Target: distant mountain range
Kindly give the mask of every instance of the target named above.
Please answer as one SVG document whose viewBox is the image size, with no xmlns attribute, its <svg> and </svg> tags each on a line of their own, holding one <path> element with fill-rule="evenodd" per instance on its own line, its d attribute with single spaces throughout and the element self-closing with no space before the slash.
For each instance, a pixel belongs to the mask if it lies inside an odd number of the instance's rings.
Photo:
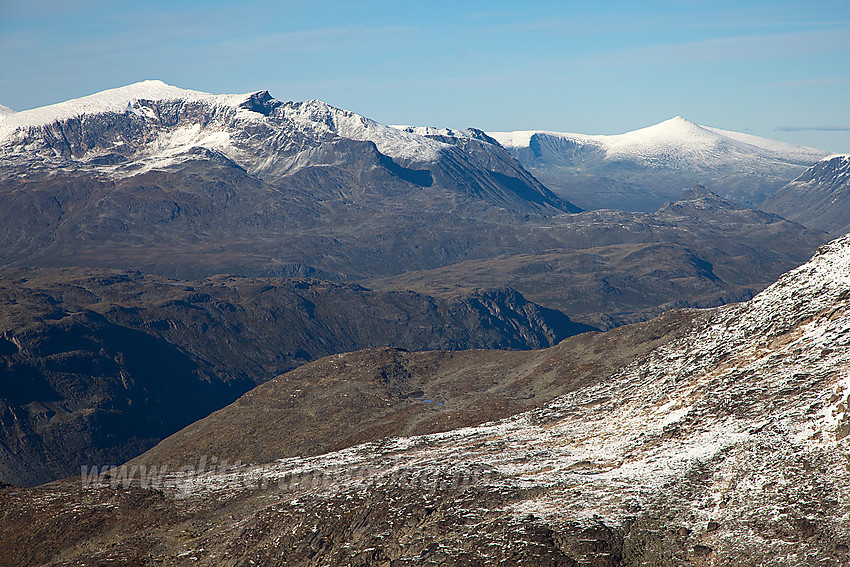
<svg viewBox="0 0 850 567">
<path fill-rule="evenodd" d="M 264 91 L 239 95 L 211 95 L 149 81 L 38 109 L 0 116 L 0 291 L 6 299 L 0 313 L 0 405 L 4 422 L 0 474 L 17 483 L 40 482 L 66 473 L 84 461 L 129 459 L 190 422 L 218 409 L 252 386 L 320 356 L 366 347 L 437 349 L 545 347 L 588 326 L 607 329 L 649 318 L 671 308 L 709 307 L 748 299 L 809 256 L 828 236 L 772 214 L 743 208 L 699 185 L 670 199 L 653 213 L 613 210 L 585 212 L 547 188 L 499 143 L 484 131 L 388 126 L 318 101 L 281 102 Z"/>
<path fill-rule="evenodd" d="M 279 102 L 264 91 L 241 95 L 214 95 L 177 88 L 158 81 L 147 81 L 58 104 L 5 115 L 0 120 L 0 149 L 5 176 L 73 167 L 101 179 L 121 179 L 158 169 L 177 168 L 205 156 L 265 181 L 312 189 L 312 199 L 370 197 L 373 190 L 386 199 L 380 188 L 395 179 L 420 191 L 454 201 L 473 199 L 520 210 L 575 211 L 579 210 L 555 196 L 520 167 L 504 150 L 494 145 L 480 132 L 467 130 L 461 138 L 449 138 L 439 141 L 385 126 L 354 113 L 334 108 L 320 101 Z"/>
<path fill-rule="evenodd" d="M 393 276 L 367 278 L 363 283 L 371 287 L 391 289 L 415 289 L 432 293 L 447 289 L 466 290 L 497 285 L 513 287 L 537 302 L 561 310 L 577 320 L 604 329 L 649 318 L 667 309 L 686 307 L 709 307 L 748 299 L 775 279 L 787 259 L 804 255 L 812 250 L 812 243 L 825 237 L 824 233 L 808 230 L 777 215 L 740 207 L 699 185 L 683 192 L 680 199 L 666 204 L 653 213 L 633 213 L 611 210 L 589 211 L 576 216 L 562 226 L 551 224 L 544 230 L 556 245 L 541 249 L 514 250 L 490 257 L 470 260 L 428 270 L 415 270 Z"/>
<path fill-rule="evenodd" d="M 0 227 L 0 266 L 86 266 L 128 269 L 192 279 L 223 273 L 253 276 L 309 276 L 342 281 L 391 276 L 506 255 L 556 253 L 603 246 L 666 243 L 689 249 L 681 256 L 665 254 L 671 274 L 693 273 L 693 261 L 716 265 L 724 253 L 749 266 L 749 275 L 737 279 L 736 288 L 758 290 L 809 254 L 825 237 L 779 221 L 753 217 L 729 228 L 726 218 L 703 206 L 674 222 L 632 213 L 577 214 L 578 209 L 546 188 L 491 137 L 478 130 L 391 127 L 317 101 L 281 103 L 264 91 L 240 95 L 212 95 L 147 81 L 47 107 L 9 114 L 0 120 L 0 209 L 13 212 Z M 643 292 L 637 282 L 609 279 L 582 291 L 580 301 L 593 303 L 596 286 L 610 298 L 634 298 L 617 301 L 615 322 L 631 321 L 634 313 L 663 305 L 708 305 L 748 296 L 739 292 L 712 294 L 713 300 L 684 300 L 673 287 L 660 294 Z M 578 273 L 619 270 L 611 255 L 598 255 Z M 796 244 L 771 247 L 751 245 L 768 233 Z M 675 120 L 673 130 L 703 130 Z M 591 323 L 606 326 L 604 312 Z"/>
<path fill-rule="evenodd" d="M 591 135 L 538 131 L 492 132 L 487 133 L 512 153 L 524 166 L 557 194 L 586 209 L 610 208 L 637 211 L 653 211 L 665 202 L 675 199 L 683 189 L 698 183 L 742 206 L 756 207 L 777 189 L 798 175 L 807 167 L 830 153 L 823 151 L 696 124 L 678 116 L 656 125 L 618 135 Z"/>
</svg>

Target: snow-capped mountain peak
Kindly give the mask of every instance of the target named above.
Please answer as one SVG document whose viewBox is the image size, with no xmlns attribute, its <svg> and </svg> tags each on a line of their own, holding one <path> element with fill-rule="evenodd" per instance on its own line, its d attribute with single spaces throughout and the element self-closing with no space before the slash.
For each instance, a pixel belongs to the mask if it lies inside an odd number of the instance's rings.
<svg viewBox="0 0 850 567">
<path fill-rule="evenodd" d="M 809 148 L 694 123 L 679 115 L 654 125 L 621 134 L 602 135 L 541 131 L 492 132 L 488 134 L 495 139 L 545 184 L 563 196 L 585 208 L 624 208 L 630 210 L 654 210 L 665 201 L 675 200 L 683 188 L 698 182 L 741 205 L 753 206 L 762 202 L 766 196 L 830 152 Z M 599 191 L 599 185 L 606 187 L 606 191 Z"/>
<path fill-rule="evenodd" d="M 533 136 L 559 138 L 572 141 L 577 144 L 594 146 L 604 151 L 608 160 L 632 158 L 651 164 L 663 156 L 688 164 L 692 161 L 708 159 L 716 162 L 725 161 L 721 154 L 758 154 L 788 161 L 809 163 L 825 156 L 828 152 L 816 149 L 803 147 L 746 134 L 700 125 L 678 116 L 657 124 L 621 134 L 609 135 L 597 135 L 544 131 L 488 132 L 491 136 L 507 148 L 529 147 Z"/>
<path fill-rule="evenodd" d="M 24 136 L 29 129 L 48 127 L 52 124 L 84 117 L 111 113 L 115 114 L 130 113 L 138 115 L 142 118 L 157 119 L 157 112 L 149 108 L 148 102 L 165 103 L 199 103 L 212 109 L 235 110 L 238 118 L 257 121 L 274 112 L 278 121 L 294 126 L 295 130 L 310 136 L 334 135 L 355 140 L 374 142 L 379 151 L 393 158 L 415 162 L 433 161 L 447 145 L 420 134 L 387 126 L 352 112 L 334 107 L 319 100 L 280 103 L 264 92 L 218 95 L 176 87 L 157 80 L 148 80 L 59 103 L 20 112 L 0 113 L 0 143 Z M 155 146 L 159 148 L 172 146 L 173 133 L 169 131 Z M 235 125 L 226 126 L 216 123 L 204 126 L 201 130 L 232 130 Z M 214 148 L 229 155 L 234 154 L 217 142 Z M 197 136 L 189 136 L 191 144 L 198 144 Z M 183 140 L 187 133 L 182 132 L 176 137 Z"/>
<path fill-rule="evenodd" d="M 106 90 L 101 92 L 55 104 L 9 114 L 0 122 L 0 140 L 7 137 L 13 132 L 20 128 L 44 126 L 59 121 L 72 119 L 80 116 L 111 112 L 118 113 L 134 109 L 138 110 L 138 101 L 166 101 L 173 100 L 200 101 L 236 107 L 245 102 L 251 94 L 231 95 L 217 95 L 175 87 L 158 80 L 147 80 L 125 86 Z"/>
<path fill-rule="evenodd" d="M 460 148 L 445 140 L 392 127 L 317 100 L 298 102 L 276 100 L 266 91 L 232 95 L 217 95 L 175 87 L 159 81 L 145 81 L 57 104 L 12 114 L 0 119 L 0 165 L 7 164 L 11 176 L 68 167 L 81 168 L 102 178 L 128 178 L 148 171 L 171 168 L 200 159 L 210 151 L 225 158 L 252 175 L 273 183 L 306 168 L 332 166 L 364 160 L 363 176 L 373 169 L 387 170 L 390 175 L 422 187 L 444 182 L 466 194 L 469 186 L 482 185 L 479 193 L 502 205 L 575 209 L 558 199 L 489 139 L 479 148 Z M 521 180 L 535 196 L 533 203 L 499 180 L 499 174 Z M 457 163 L 447 170 L 437 162 L 453 160 Z"/>
<path fill-rule="evenodd" d="M 7 106 L 1 105 L 0 106 L 0 120 L 4 119 L 5 117 L 16 113 L 17 112 Z"/>
</svg>

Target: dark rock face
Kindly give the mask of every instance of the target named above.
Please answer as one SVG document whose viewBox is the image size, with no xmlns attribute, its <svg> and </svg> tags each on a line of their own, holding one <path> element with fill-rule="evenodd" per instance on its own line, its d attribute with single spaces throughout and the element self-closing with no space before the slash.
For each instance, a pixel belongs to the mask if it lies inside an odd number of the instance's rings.
<svg viewBox="0 0 850 567">
<path fill-rule="evenodd" d="M 838 156 L 817 163 L 805 171 L 797 178 L 778 190 L 761 205 L 761 209 L 778 214 L 811 228 L 820 229 L 838 236 L 850 232 L 850 156 Z"/>
<path fill-rule="evenodd" d="M 197 360 L 169 343 L 143 332 L 112 323 L 99 314 L 83 311 L 45 322 L 21 332 L 8 333 L 20 347 L 20 352 L 2 357 L 0 403 L 3 451 L 0 455 L 0 470 L 4 479 L 15 484 L 34 484 L 78 473 L 82 463 L 126 460 L 144 450 L 162 438 L 221 407 L 253 385 L 243 379 L 230 380 L 200 371 Z"/>
<path fill-rule="evenodd" d="M 589 328 L 571 322 L 565 315 L 530 303 L 513 290 L 490 290 L 443 300 L 410 292 L 372 292 L 361 287 L 310 280 L 254 279 L 223 277 L 187 282 L 129 273 L 80 270 L 5 270 L 0 277 L 0 419 L 3 425 L 0 455 L 0 478 L 16 484 L 34 484 L 78 473 L 83 463 L 117 464 L 134 457 L 167 436 L 227 404 L 257 384 L 304 363 L 329 354 L 371 346 L 390 345 L 411 349 L 502 348 L 542 348 Z"/>
</svg>

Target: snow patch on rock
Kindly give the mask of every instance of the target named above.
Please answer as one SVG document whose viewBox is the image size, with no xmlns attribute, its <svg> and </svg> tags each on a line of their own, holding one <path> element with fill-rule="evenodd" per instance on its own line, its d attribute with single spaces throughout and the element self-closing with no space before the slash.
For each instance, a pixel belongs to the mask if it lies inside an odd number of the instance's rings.
<svg viewBox="0 0 850 567">
<path fill-rule="evenodd" d="M 443 149 L 449 145 L 428 138 L 418 132 L 400 129 L 384 125 L 355 113 L 337 108 L 317 100 L 302 102 L 288 103 L 282 113 L 303 131 L 321 134 L 332 134 L 349 139 L 373 142 L 381 153 L 400 160 L 414 162 L 428 162 L 436 160 Z"/>
</svg>

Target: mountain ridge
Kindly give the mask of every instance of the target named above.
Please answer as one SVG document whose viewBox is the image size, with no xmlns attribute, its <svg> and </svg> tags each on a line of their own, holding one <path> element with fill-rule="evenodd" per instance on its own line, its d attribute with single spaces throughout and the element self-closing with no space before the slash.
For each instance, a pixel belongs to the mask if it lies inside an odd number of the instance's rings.
<svg viewBox="0 0 850 567">
<path fill-rule="evenodd" d="M 764 210 L 778 214 L 809 227 L 826 231 L 833 234 L 842 234 L 850 231 L 850 174 L 850 154 L 834 154 L 811 166 L 798 177 L 778 190 L 760 206 Z"/>
<path fill-rule="evenodd" d="M 579 210 L 552 194 L 503 152 L 496 158 L 486 156 L 488 152 L 498 152 L 502 149 L 482 141 L 471 152 L 449 143 L 387 126 L 347 110 L 335 108 L 321 101 L 283 102 L 273 99 L 266 90 L 238 95 L 217 95 L 182 89 L 157 81 L 145 81 L 49 106 L 25 111 L 0 118 L 0 151 L 5 161 L 53 168 L 71 165 L 89 170 L 102 177 L 125 177 L 178 163 L 198 147 L 219 152 L 252 175 L 276 182 L 306 166 L 335 164 L 320 152 L 310 151 L 322 143 L 345 140 L 370 144 L 379 152 L 374 166 L 384 166 L 392 174 L 399 174 L 412 167 L 413 173 L 401 179 L 429 188 L 436 180 L 414 181 L 427 173 L 451 191 L 498 204 L 554 212 Z M 484 156 L 490 168 L 476 169 L 477 156 Z M 364 149 L 349 149 L 360 154 Z"/>
<path fill-rule="evenodd" d="M 593 135 L 540 131 L 492 132 L 487 133 L 504 145 L 523 165 L 558 193 L 586 208 L 622 208 L 628 210 L 647 210 L 658 206 L 682 188 L 699 183 L 738 203 L 751 206 L 760 204 L 767 195 L 829 152 L 717 128 L 699 125 L 678 116 L 657 124 L 622 134 L 608 135 Z M 593 194 L 593 183 L 604 189 L 599 196 Z"/>
<path fill-rule="evenodd" d="M 671 217 L 599 211 L 585 214 L 550 191 L 500 145 L 482 131 L 384 126 L 357 114 L 314 101 L 290 102 L 275 100 L 266 90 L 242 95 L 211 95 L 150 82 L 102 93 L 58 113 L 62 120 L 13 130 L 0 142 L 0 208 L 17 212 L 0 225 L 0 265 L 55 267 L 72 265 L 134 270 L 192 279 L 223 273 L 251 276 L 309 275 L 342 281 L 391 276 L 506 255 L 541 254 L 559 252 L 602 246 L 639 245 L 634 261 L 650 256 L 674 262 L 668 278 L 649 273 L 650 280 L 621 273 L 592 282 L 580 292 L 606 301 L 616 312 L 597 313 L 588 323 L 600 327 L 638 320 L 646 308 L 702 306 L 745 297 L 806 257 L 824 239 L 814 231 L 745 212 L 722 216 L 704 207 Z M 756 265 L 732 289 L 719 292 L 707 264 Z M 583 254 L 582 270 L 609 271 L 629 250 Z M 683 301 L 681 281 L 695 277 L 711 289 L 712 300 Z M 546 269 L 546 263 L 522 261 L 525 272 Z M 771 250 L 762 245 L 766 236 L 784 245 Z M 99 108 L 106 112 L 80 115 L 75 109 Z M 646 249 L 664 241 L 677 247 Z M 582 297 L 565 298 L 563 294 L 555 299 L 582 303 Z"/>
</svg>

